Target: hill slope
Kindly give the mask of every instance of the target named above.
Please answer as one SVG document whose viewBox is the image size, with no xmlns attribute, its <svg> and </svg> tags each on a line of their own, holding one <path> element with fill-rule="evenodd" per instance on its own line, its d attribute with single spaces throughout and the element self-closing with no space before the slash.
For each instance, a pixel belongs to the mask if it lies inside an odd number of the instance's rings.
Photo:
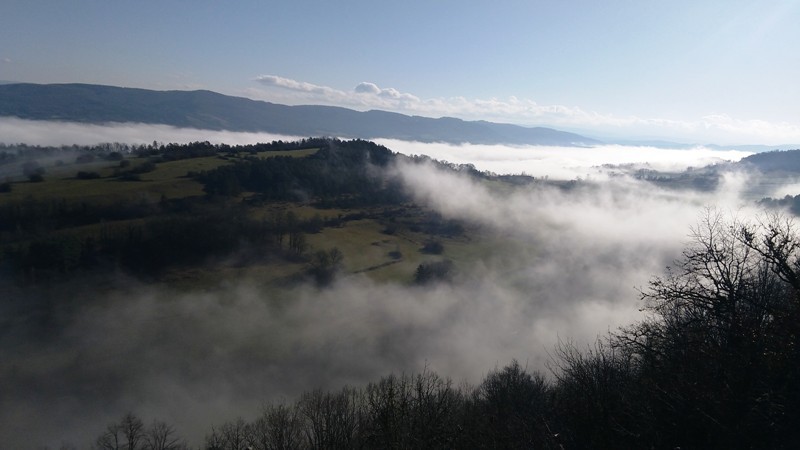
<svg viewBox="0 0 800 450">
<path fill-rule="evenodd" d="M 246 131 L 260 131 L 299 136 L 334 136 L 365 139 L 388 138 L 434 142 L 490 144 L 514 144 L 578 146 L 595 144 L 600 142 L 580 135 L 542 127 L 529 128 L 506 124 L 445 118 L 436 119 L 381 111 L 361 112 L 344 108 L 325 106 L 289 106 L 224 95 L 209 91 L 163 91 L 84 84 L 54 84 L 44 85 L 20 83 L 0 86 L 0 116 L 12 116 L 33 120 L 60 120 L 86 123 L 133 122 L 217 130 Z"/>
<path fill-rule="evenodd" d="M 746 157 L 739 161 L 739 165 L 746 168 L 754 168 L 766 173 L 777 172 L 784 172 L 795 173 L 800 172 L 800 150 L 796 150 L 774 151 L 759 153 Z"/>
</svg>

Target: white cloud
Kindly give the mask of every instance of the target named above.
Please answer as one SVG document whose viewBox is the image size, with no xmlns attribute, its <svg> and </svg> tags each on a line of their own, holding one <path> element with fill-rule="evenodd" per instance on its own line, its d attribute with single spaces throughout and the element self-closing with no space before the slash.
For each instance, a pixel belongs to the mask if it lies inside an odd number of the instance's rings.
<svg viewBox="0 0 800 450">
<path fill-rule="evenodd" d="M 381 92 L 380 88 L 376 85 L 372 83 L 366 82 L 362 82 L 357 85 L 354 89 L 356 93 L 379 94 Z"/>
<path fill-rule="evenodd" d="M 620 117 L 612 114 L 585 110 L 577 106 L 555 105 L 541 105 L 530 99 L 522 99 L 512 96 L 507 98 L 473 99 L 462 97 L 441 97 L 424 99 L 410 93 L 400 91 L 394 88 L 383 88 L 372 82 L 361 82 L 349 91 L 313 84 L 272 75 L 262 75 L 254 78 L 270 91 L 250 90 L 249 95 L 271 101 L 289 104 L 313 103 L 348 107 L 358 109 L 380 109 L 408 114 L 435 117 L 448 116 L 471 120 L 484 120 L 510 123 L 528 126 L 544 126 L 582 128 L 594 133 L 633 136 L 655 136 L 662 139 L 685 141 L 713 142 L 723 144 L 752 143 L 773 145 L 800 142 L 800 126 L 783 122 L 777 123 L 754 119 L 739 119 L 720 114 L 710 115 L 689 120 L 680 120 L 631 116 Z"/>
<path fill-rule="evenodd" d="M 271 75 L 263 75 L 256 78 L 256 80 L 265 85 L 270 85 L 296 91 L 316 93 L 324 94 L 334 92 L 334 90 L 330 88 L 309 83 Z"/>
<path fill-rule="evenodd" d="M 778 140 L 775 142 L 797 142 L 800 138 L 800 125 L 784 122 L 778 122 L 778 123 L 755 119 L 737 119 L 724 114 L 717 114 L 703 117 L 703 126 L 707 129 L 715 130 L 720 133 L 732 133 L 756 136 L 770 136 Z"/>
</svg>

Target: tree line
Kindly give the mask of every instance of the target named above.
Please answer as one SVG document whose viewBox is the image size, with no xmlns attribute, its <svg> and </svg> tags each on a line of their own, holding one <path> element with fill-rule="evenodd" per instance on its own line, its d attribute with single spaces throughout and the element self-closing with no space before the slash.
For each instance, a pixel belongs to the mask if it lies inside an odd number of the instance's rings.
<svg viewBox="0 0 800 450">
<path fill-rule="evenodd" d="M 295 141 L 276 141 L 243 145 L 213 144 L 207 141 L 199 141 L 184 143 L 160 143 L 154 140 L 151 144 L 103 143 L 94 145 L 44 146 L 21 144 L 0 144 L 0 193 L 9 192 L 13 189 L 12 179 L 21 174 L 30 182 L 43 182 L 46 170 L 41 161 L 48 161 L 57 166 L 63 166 L 70 163 L 85 164 L 98 160 L 119 161 L 120 165 L 112 177 L 130 181 L 138 181 L 137 174 L 148 171 L 124 170 L 130 163 L 125 156 L 147 159 L 147 164 L 195 158 L 218 156 L 225 158 L 230 157 L 252 156 L 260 152 L 286 151 L 318 148 L 328 145 L 332 140 L 325 138 L 308 138 Z M 77 177 L 84 179 L 100 178 L 99 174 L 95 172 L 80 171 Z"/>
<path fill-rule="evenodd" d="M 23 160 L 41 158 L 50 158 L 65 154 L 76 155 L 84 154 L 99 157 L 111 154 L 130 154 L 136 156 L 165 156 L 169 159 L 180 159 L 193 157 L 214 156 L 218 153 L 248 153 L 252 154 L 262 152 L 296 150 L 322 147 L 331 140 L 327 138 L 307 138 L 294 141 L 284 141 L 280 140 L 264 143 L 232 145 L 223 143 L 213 144 L 207 141 L 197 141 L 185 143 L 165 143 L 156 141 L 146 144 L 135 144 L 115 142 L 100 143 L 93 145 L 71 145 L 49 146 L 32 145 L 21 143 L 16 144 L 0 143 L 0 165 L 16 163 Z"/>
<path fill-rule="evenodd" d="M 113 206 L 95 206 L 44 203 L 38 206 L 43 209 L 64 208 L 60 214 L 42 216 L 59 218 L 57 223 L 39 222 L 40 216 L 34 211 L 30 216 L 20 211 L 9 215 L 18 219 L 7 224 L 12 229 L 4 234 L 17 237 L 0 247 L 0 268 L 21 282 L 32 283 L 67 277 L 78 271 L 121 268 L 133 274 L 157 276 L 167 269 L 177 266 L 193 266 L 210 260 L 223 258 L 235 251 L 246 248 L 257 257 L 277 256 L 302 261 L 306 250 L 306 234 L 319 232 L 323 227 L 333 225 L 319 216 L 300 218 L 291 211 L 277 210 L 260 219 L 251 218 L 244 205 L 212 201 L 165 200 L 156 204 L 128 204 L 121 202 Z M 92 224 L 91 217 L 126 219 L 148 217 L 145 221 L 117 223 L 104 222 L 79 234 L 54 232 L 59 226 Z M 338 218 L 339 223 L 347 218 Z"/>
<path fill-rule="evenodd" d="M 408 200 L 399 180 L 393 179 L 384 169 L 397 155 L 387 148 L 368 141 L 359 140 L 343 141 L 335 139 L 314 141 L 321 146 L 316 153 L 302 158 L 283 156 L 261 159 L 249 159 L 191 175 L 204 185 L 204 191 L 210 195 L 236 196 L 246 191 L 256 193 L 258 199 L 269 201 L 281 200 L 292 201 L 314 201 L 317 205 L 325 207 L 353 207 L 398 204 Z"/>
</svg>

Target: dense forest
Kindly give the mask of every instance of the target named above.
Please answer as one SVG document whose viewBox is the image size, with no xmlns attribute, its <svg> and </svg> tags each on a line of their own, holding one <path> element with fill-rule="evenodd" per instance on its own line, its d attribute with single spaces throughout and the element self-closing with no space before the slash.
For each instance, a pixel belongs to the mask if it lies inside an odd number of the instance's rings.
<svg viewBox="0 0 800 450">
<path fill-rule="evenodd" d="M 390 373 L 367 384 L 326 391 L 311 386 L 298 398 L 264 405 L 260 417 L 234 418 L 206 430 L 203 449 L 379 448 L 786 448 L 800 447 L 800 345 L 800 237 L 789 218 L 776 214 L 757 224 L 728 219 L 710 208 L 681 256 L 664 276 L 656 276 L 640 295 L 646 318 L 608 334 L 586 349 L 566 339 L 552 351 L 548 371 L 533 370 L 515 361 L 493 368 L 475 385 L 457 383 L 428 369 L 415 373 Z M 308 239 L 327 230 L 345 231 L 350 223 L 373 221 L 386 238 L 399 236 L 417 247 L 415 269 L 404 281 L 422 289 L 451 281 L 459 266 L 447 257 L 449 243 L 475 232 L 475 225 L 445 218 L 416 205 L 391 168 L 401 156 L 384 147 L 363 140 L 309 139 L 297 142 L 234 146 L 195 143 L 53 148 L 7 146 L 0 150 L 0 164 L 7 176 L 0 198 L 0 267 L 4 281 L 19 292 L 45 285 L 52 286 L 92 274 L 124 271 L 145 280 L 158 280 L 174 268 L 208 266 L 237 253 L 237 265 L 268 260 L 273 268 L 293 263 L 302 268 L 297 278 L 323 291 L 339 276 L 347 255 L 338 248 L 310 247 Z M 20 190 L 61 176 L 55 183 L 87 182 L 84 186 L 136 187 L 156 183 L 150 176 L 176 162 L 202 159 L 207 165 L 195 170 L 180 165 L 181 174 L 164 185 L 173 186 L 180 180 L 199 185 L 199 195 L 178 195 L 166 189 L 159 197 L 119 197 L 110 202 L 87 197 L 10 197 Z M 97 449 L 172 449 L 189 447 L 177 428 L 158 417 L 139 417 L 136 411 L 120 412 L 120 420 L 85 430 Z M 473 168 L 403 156 L 407 162 L 436 164 L 441 169 L 505 188 L 534 180 L 492 176 Z M 409 256 L 396 243 L 372 269 L 392 265 Z M 42 331 L 54 326 L 47 311 L 36 316 Z M 16 302 L 17 309 L 53 307 Z M 72 176 L 52 174 L 70 164 Z"/>
</svg>

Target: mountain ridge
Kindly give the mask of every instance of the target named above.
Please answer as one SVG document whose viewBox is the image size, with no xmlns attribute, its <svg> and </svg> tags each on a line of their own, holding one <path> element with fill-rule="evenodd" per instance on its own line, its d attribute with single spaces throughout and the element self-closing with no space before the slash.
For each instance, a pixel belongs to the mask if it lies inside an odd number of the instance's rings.
<svg viewBox="0 0 800 450">
<path fill-rule="evenodd" d="M 468 121 L 450 117 L 432 118 L 380 110 L 358 111 L 337 106 L 311 105 L 291 106 L 227 95 L 208 90 L 170 90 L 164 91 L 80 83 L 50 84 L 16 83 L 0 85 L 0 116 L 11 116 L 31 120 L 54 120 L 84 123 L 133 122 L 202 129 L 273 133 L 300 136 L 330 136 L 368 139 L 383 138 L 432 142 L 487 144 L 584 146 L 598 145 L 600 141 L 577 134 L 544 127 L 529 127 L 484 121 Z"/>
</svg>

